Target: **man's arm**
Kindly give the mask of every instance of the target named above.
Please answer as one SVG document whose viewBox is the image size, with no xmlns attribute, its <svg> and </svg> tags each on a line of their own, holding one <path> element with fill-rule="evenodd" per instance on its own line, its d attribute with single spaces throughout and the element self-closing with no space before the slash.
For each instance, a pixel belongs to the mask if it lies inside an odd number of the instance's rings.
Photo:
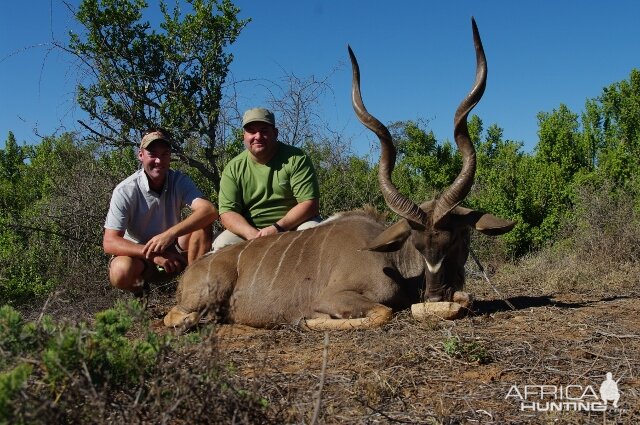
<svg viewBox="0 0 640 425">
<path fill-rule="evenodd" d="M 103 249 L 106 254 L 116 256 L 125 256 L 137 258 L 144 258 L 143 250 L 144 246 L 124 238 L 125 231 L 121 231 L 113 229 L 105 229 L 103 237 Z"/>
<path fill-rule="evenodd" d="M 319 215 L 319 199 L 310 199 L 299 203 L 290 210 L 289 210 L 285 216 L 276 222 L 280 227 L 286 230 L 290 230 L 295 228 L 302 223 Z M 278 233 L 278 230 L 275 226 L 271 225 L 260 230 L 255 237 L 259 237 Z"/>
<path fill-rule="evenodd" d="M 143 254 L 147 259 L 154 253 L 162 253 L 174 243 L 178 237 L 192 232 L 210 225 L 218 218 L 218 212 L 211 202 L 202 198 L 195 198 L 191 205 L 192 213 L 186 218 L 170 228 L 149 240 L 144 247 Z"/>
<path fill-rule="evenodd" d="M 236 212 L 232 211 L 228 211 L 223 213 L 220 217 L 222 223 L 226 229 L 235 234 L 242 237 L 247 240 L 255 238 L 258 233 L 258 229 L 254 227 L 240 214 Z"/>
</svg>

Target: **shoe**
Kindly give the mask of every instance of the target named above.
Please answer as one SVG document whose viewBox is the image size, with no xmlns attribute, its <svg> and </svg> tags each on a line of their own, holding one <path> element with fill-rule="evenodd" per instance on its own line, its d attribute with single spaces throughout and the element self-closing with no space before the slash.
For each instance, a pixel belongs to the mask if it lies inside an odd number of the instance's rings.
<svg viewBox="0 0 640 425">
<path fill-rule="evenodd" d="M 149 283 L 143 280 L 142 289 L 136 292 L 134 292 L 134 297 L 138 299 L 139 299 L 140 302 L 143 309 L 144 310 L 146 310 L 149 304 L 149 300 L 150 288 Z"/>
</svg>

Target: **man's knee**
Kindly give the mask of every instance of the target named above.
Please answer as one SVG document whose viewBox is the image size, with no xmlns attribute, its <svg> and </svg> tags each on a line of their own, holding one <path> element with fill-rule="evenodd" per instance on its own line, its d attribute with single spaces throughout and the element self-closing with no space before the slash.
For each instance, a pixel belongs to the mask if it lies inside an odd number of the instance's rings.
<svg viewBox="0 0 640 425">
<path fill-rule="evenodd" d="M 144 270 L 144 263 L 140 260 L 124 256 L 119 256 L 112 259 L 109 265 L 109 279 L 112 286 L 119 289 L 135 292 L 142 283 L 142 274 Z"/>
<path fill-rule="evenodd" d="M 298 230 L 303 230 L 312 228 L 318 226 L 322 221 L 320 217 L 317 217 L 302 223 L 295 229 Z"/>
<path fill-rule="evenodd" d="M 189 234 L 179 237 L 176 246 L 179 252 L 185 254 L 188 260 L 188 264 L 190 264 L 194 261 L 210 251 L 213 238 L 212 226 L 210 224 L 204 228 L 196 230 Z"/>
<path fill-rule="evenodd" d="M 244 239 L 228 230 L 224 230 L 213 240 L 212 249 L 214 252 L 226 246 L 232 245 L 240 242 L 244 241 Z"/>
</svg>

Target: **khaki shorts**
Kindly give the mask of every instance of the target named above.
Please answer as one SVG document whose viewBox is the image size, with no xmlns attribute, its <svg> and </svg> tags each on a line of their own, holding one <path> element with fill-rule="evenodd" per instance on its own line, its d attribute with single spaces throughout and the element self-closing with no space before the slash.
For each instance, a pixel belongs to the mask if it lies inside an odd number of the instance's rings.
<svg viewBox="0 0 640 425">
<path fill-rule="evenodd" d="M 142 279 L 147 283 L 164 283 L 169 282 L 177 278 L 184 270 L 178 272 L 168 273 L 162 268 L 151 261 L 147 260 L 144 260 L 144 269 L 142 275 Z M 174 249 L 185 258 L 185 265 L 187 261 L 187 251 L 180 248 L 177 242 L 174 247 L 169 249 Z M 111 263 L 116 256 L 111 256 L 108 266 L 110 269 Z"/>
</svg>

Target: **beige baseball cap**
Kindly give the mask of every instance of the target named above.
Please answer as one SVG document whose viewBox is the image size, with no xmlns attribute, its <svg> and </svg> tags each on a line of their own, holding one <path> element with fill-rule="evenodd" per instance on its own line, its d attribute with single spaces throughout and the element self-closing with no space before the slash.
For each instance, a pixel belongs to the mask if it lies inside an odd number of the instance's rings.
<svg viewBox="0 0 640 425">
<path fill-rule="evenodd" d="M 169 136 L 162 131 L 156 130 L 145 134 L 141 141 L 140 148 L 145 149 L 153 142 L 158 140 L 163 141 L 167 143 L 171 146 L 171 140 Z"/>
<path fill-rule="evenodd" d="M 252 122 L 257 122 L 255 121 L 264 122 L 270 124 L 275 127 L 275 118 L 273 113 L 267 109 L 263 108 L 254 108 L 248 110 L 244 113 L 243 118 L 242 125 L 243 127 Z"/>
</svg>

